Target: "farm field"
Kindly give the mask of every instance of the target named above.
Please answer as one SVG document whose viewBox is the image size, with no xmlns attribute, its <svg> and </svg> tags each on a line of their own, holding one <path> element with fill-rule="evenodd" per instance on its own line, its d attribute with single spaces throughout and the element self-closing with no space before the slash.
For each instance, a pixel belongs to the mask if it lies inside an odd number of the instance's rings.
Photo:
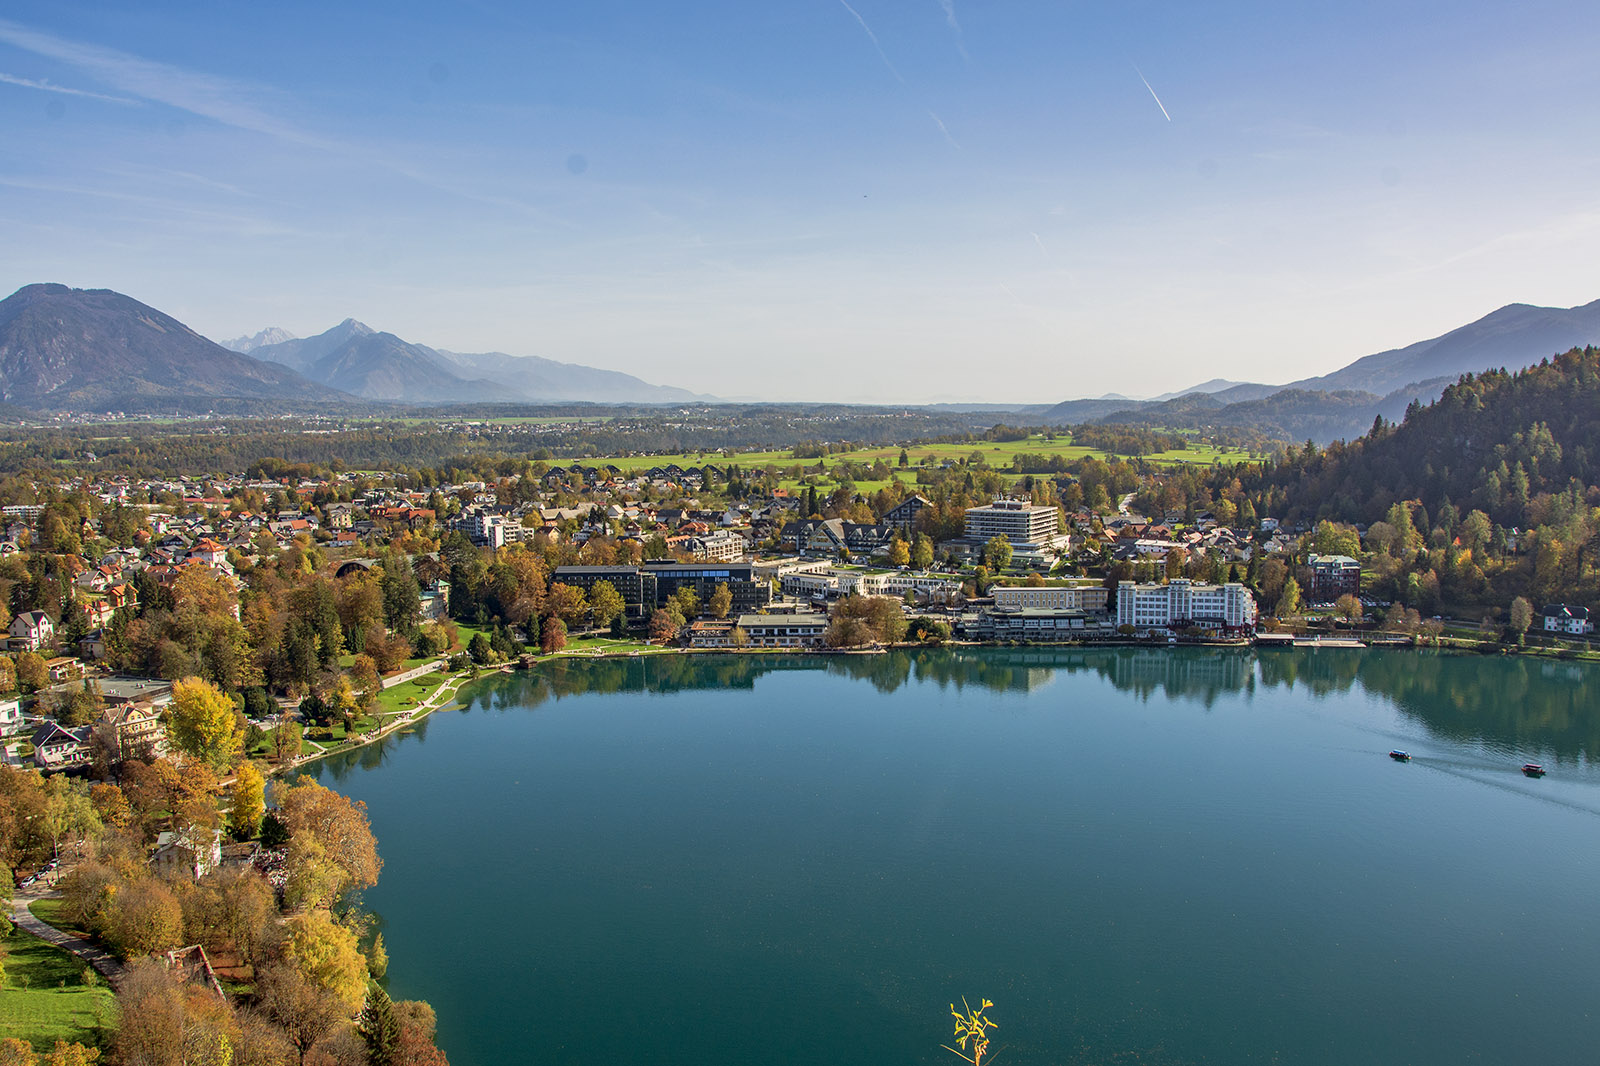
<svg viewBox="0 0 1600 1066">
<path fill-rule="evenodd" d="M 721 454 L 713 452 L 622 456 L 591 456 L 555 459 L 554 464 L 614 465 L 625 473 L 673 463 L 686 468 L 709 462 L 737 464 L 742 467 L 779 467 L 803 466 L 812 471 L 820 461 L 828 472 L 841 463 L 871 464 L 881 459 L 894 468 L 898 479 L 914 484 L 916 469 L 927 461 L 930 465 L 970 458 L 975 452 L 982 455 L 985 465 L 1004 474 L 1019 454 L 1061 455 L 1066 461 L 1092 456 L 1109 460 L 1111 453 L 1072 444 L 1069 434 L 1048 437 L 1039 434 L 1021 441 L 997 442 L 984 441 L 914 445 L 906 448 L 910 467 L 903 470 L 896 466 L 901 449 L 895 445 L 869 447 L 814 459 L 795 459 L 789 451 L 768 451 Z M 1168 466 L 1246 461 L 1252 457 L 1247 452 L 1222 450 L 1207 445 L 1182 450 L 1163 452 L 1144 457 L 1147 462 Z M 856 480 L 856 487 L 866 492 L 887 486 L 889 480 Z M 789 489 L 804 483 L 802 479 L 789 478 L 780 482 Z"/>
</svg>

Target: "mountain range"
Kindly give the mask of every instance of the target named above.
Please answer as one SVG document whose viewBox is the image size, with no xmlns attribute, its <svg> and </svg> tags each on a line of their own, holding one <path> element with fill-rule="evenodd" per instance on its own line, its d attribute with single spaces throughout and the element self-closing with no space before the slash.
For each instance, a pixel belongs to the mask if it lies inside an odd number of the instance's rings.
<svg viewBox="0 0 1600 1066">
<path fill-rule="evenodd" d="M 239 414 L 305 410 L 308 406 L 386 403 L 681 403 L 710 399 L 613 371 L 497 352 L 465 354 L 419 345 L 350 319 L 317 336 L 299 339 L 276 327 L 219 346 L 165 313 L 111 290 L 83 290 L 55 284 L 27 285 L 0 303 L 0 413 L 24 410 L 212 410 Z M 955 405 L 1029 425 L 1094 422 L 1196 429 L 1240 429 L 1279 439 L 1327 441 L 1361 435 L 1377 416 L 1397 421 L 1412 402 L 1430 402 L 1461 375 L 1493 368 L 1521 369 L 1573 347 L 1600 342 L 1600 301 L 1568 309 L 1513 304 L 1438 337 L 1362 358 L 1335 372 L 1278 386 L 1217 379 L 1145 402 L 1113 396 L 1028 406 Z"/>
<path fill-rule="evenodd" d="M 310 380 L 369 400 L 414 403 L 502 401 L 547 402 L 579 400 L 604 403 L 649 403 L 701 401 L 711 399 L 682 389 L 655 385 L 623 373 L 529 356 L 520 357 L 499 353 L 462 354 L 409 342 L 349 318 L 324 333 L 301 340 L 275 328 L 229 343 L 234 349 L 275 333 L 286 339 L 254 345 L 249 351 L 253 357 L 287 366 Z"/>
<path fill-rule="evenodd" d="M 0 303 L 0 401 L 38 410 L 139 410 L 217 398 L 256 400 L 274 409 L 348 401 L 354 398 L 309 381 L 285 367 L 224 349 L 170 316 L 122 294 L 102 289 L 82 290 L 56 284 L 27 285 Z"/>
<path fill-rule="evenodd" d="M 1430 403 L 1462 375 L 1492 369 L 1520 370 L 1575 347 L 1600 343 L 1600 302 L 1569 308 L 1552 308 L 1510 303 L 1474 322 L 1428 340 L 1367 356 L 1331 373 L 1276 385 L 1215 380 L 1139 403 L 1114 403 L 1104 399 L 1069 400 L 1029 414 L 1043 424 L 1064 425 L 1092 422 L 1184 429 L 1224 428 L 1250 430 L 1281 439 L 1327 441 L 1352 438 L 1365 432 L 1378 416 L 1397 421 L 1412 402 Z"/>
<path fill-rule="evenodd" d="M 0 409 L 99 411 L 210 410 L 243 414 L 303 410 L 309 405 L 349 405 L 365 401 L 411 403 L 584 401 L 606 403 L 661 403 L 709 399 L 681 389 L 650 384 L 627 374 L 533 357 L 516 357 L 501 353 L 459 354 L 413 344 L 349 318 L 324 334 L 302 340 L 275 326 L 219 346 L 172 317 L 121 293 L 102 289 L 76 289 L 57 284 L 27 285 L 0 302 Z"/>
</svg>

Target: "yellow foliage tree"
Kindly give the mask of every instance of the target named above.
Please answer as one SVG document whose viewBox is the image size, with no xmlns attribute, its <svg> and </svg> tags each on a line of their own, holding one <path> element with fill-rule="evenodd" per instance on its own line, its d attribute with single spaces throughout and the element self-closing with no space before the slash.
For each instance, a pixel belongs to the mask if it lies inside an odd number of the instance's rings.
<svg viewBox="0 0 1600 1066">
<path fill-rule="evenodd" d="M 177 681 L 174 685 L 171 708 L 173 741 L 182 751 L 203 759 L 215 769 L 222 769 L 231 764 L 241 748 L 243 737 L 233 702 L 216 686 L 199 678 L 192 677 Z"/>
<path fill-rule="evenodd" d="M 295 915 L 286 922 L 288 937 L 284 954 L 308 983 L 327 992 L 338 1000 L 351 1016 L 359 1011 L 364 1001 L 368 974 L 365 960 L 359 950 L 355 934 L 337 923 L 326 910 L 317 909 Z"/>
<path fill-rule="evenodd" d="M 230 815 L 230 824 L 236 835 L 244 839 L 252 838 L 259 832 L 264 810 L 264 776 L 253 762 L 247 760 L 240 764 L 232 791 L 232 807 Z"/>
</svg>

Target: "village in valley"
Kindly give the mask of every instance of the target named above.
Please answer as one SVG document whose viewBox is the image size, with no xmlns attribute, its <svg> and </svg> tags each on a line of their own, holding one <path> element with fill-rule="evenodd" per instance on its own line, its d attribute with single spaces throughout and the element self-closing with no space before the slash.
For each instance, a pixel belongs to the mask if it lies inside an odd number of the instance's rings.
<svg viewBox="0 0 1600 1066">
<path fill-rule="evenodd" d="M 893 476 L 872 495 L 828 483 L 824 464 L 787 490 L 732 461 L 532 464 L 497 478 L 411 487 L 410 476 L 322 471 L 143 481 L 114 475 L 36 487 L 43 502 L 5 504 L 0 574 L 12 604 L 0 723 L 9 764 L 104 776 L 133 754 L 180 754 L 168 736 L 173 683 L 191 675 L 217 687 L 237 704 L 240 751 L 286 767 L 409 722 L 460 671 L 531 662 L 541 655 L 635 654 L 673 649 L 857 652 L 903 643 L 1212 643 L 1437 639 L 1445 624 L 1363 589 L 1361 530 L 1330 524 L 1284 528 L 1271 518 L 1241 524 L 1236 504 L 1144 516 L 1139 505 L 1161 500 L 1174 471 L 1112 457 L 1068 473 L 1003 480 L 972 457 L 939 462 L 930 497 Z M 1554 603 L 1519 627 L 1579 638 L 1591 629 L 1586 609 Z M 972 485 L 975 469 L 996 495 L 953 510 L 949 484 Z"/>
</svg>

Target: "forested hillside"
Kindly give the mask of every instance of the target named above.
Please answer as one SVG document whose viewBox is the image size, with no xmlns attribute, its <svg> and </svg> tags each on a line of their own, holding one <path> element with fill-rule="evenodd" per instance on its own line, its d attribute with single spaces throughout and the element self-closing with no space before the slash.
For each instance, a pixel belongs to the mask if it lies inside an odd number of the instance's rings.
<svg viewBox="0 0 1600 1066">
<path fill-rule="evenodd" d="M 1262 513 L 1295 521 L 1320 520 L 1309 550 L 1357 553 L 1354 532 L 1333 523 L 1367 523 L 1364 564 L 1370 590 L 1414 608 L 1463 612 L 1474 606 L 1502 608 L 1518 596 L 1536 603 L 1600 604 L 1600 471 L 1600 349 L 1588 346 L 1513 374 L 1499 371 L 1463 378 L 1430 407 L 1413 406 L 1399 426 L 1379 421 L 1365 437 L 1320 450 L 1310 445 L 1291 450 L 1266 471 L 1247 470 L 1238 481 Z M 1216 471 L 1214 481 L 1236 472 Z"/>
<path fill-rule="evenodd" d="M 1465 376 L 1430 406 L 1412 405 L 1400 426 L 1381 421 L 1363 438 L 1322 449 L 1291 449 L 1266 477 L 1276 491 L 1269 511 L 1291 518 L 1325 518 L 1361 522 L 1380 521 L 1395 500 L 1418 500 L 1431 514 L 1446 506 L 1484 511 L 1494 522 L 1511 528 L 1544 524 L 1557 497 L 1575 492 L 1578 505 L 1600 502 L 1600 467 L 1600 347 L 1574 350 L 1516 374 L 1497 371 Z"/>
</svg>

